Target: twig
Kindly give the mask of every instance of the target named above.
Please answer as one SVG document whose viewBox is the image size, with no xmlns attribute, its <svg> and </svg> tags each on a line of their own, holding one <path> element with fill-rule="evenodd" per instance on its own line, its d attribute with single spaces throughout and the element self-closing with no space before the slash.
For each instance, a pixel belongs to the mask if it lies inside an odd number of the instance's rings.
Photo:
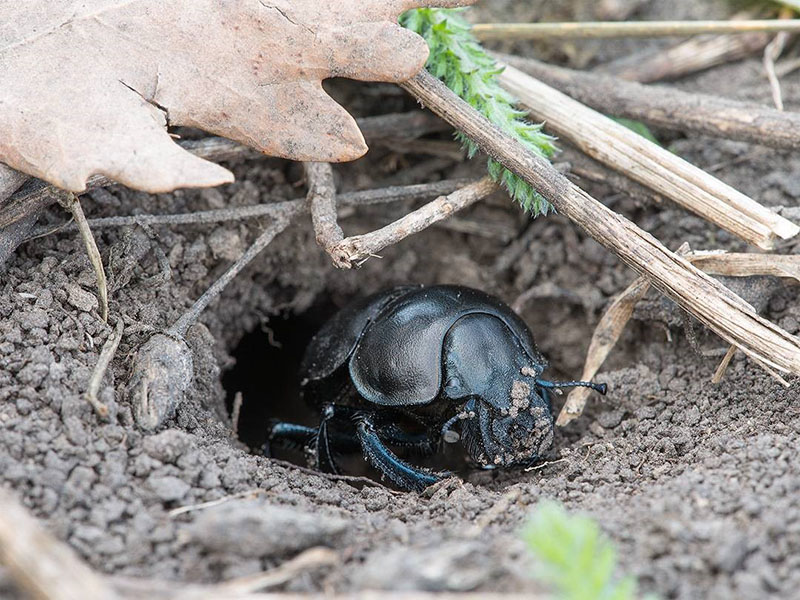
<svg viewBox="0 0 800 600">
<path fill-rule="evenodd" d="M 108 417 L 109 412 L 107 406 L 101 402 L 98 398 L 99 389 L 108 367 L 116 352 L 123 335 L 124 325 L 123 319 L 119 318 L 114 330 L 104 345 L 102 349 L 88 386 L 85 396 L 87 401 L 99 416 L 104 419 Z"/>
<path fill-rule="evenodd" d="M 410 213 L 398 220 L 382 228 L 367 234 L 349 237 L 340 242 L 332 251 L 336 256 L 335 264 L 343 268 L 349 268 L 360 265 L 371 256 L 375 256 L 383 249 L 398 242 L 463 209 L 488 196 L 499 189 L 497 183 L 486 177 L 478 181 L 452 193 L 447 196 L 443 196 Z"/>
<path fill-rule="evenodd" d="M 27 181 L 28 176 L 7 166 L 7 165 L 0 163 L 0 206 L 16 191 Z"/>
<path fill-rule="evenodd" d="M 554 66 L 531 59 L 507 55 L 497 55 L 500 60 L 540 80 L 602 113 L 642 121 L 663 128 L 758 144 L 778 148 L 798 150 L 800 146 L 800 114 L 782 112 L 762 106 L 708 95 L 688 93 L 677 89 L 663 86 L 653 87 L 623 80 L 610 76 L 583 72 Z"/>
<path fill-rule="evenodd" d="M 188 513 L 215 507 L 233 500 L 245 498 L 253 498 L 261 494 L 265 493 L 265 490 L 259 488 L 245 491 L 230 495 L 214 500 L 196 504 L 183 506 L 169 511 L 168 515 L 173 518 Z"/>
<path fill-rule="evenodd" d="M 364 134 L 365 138 L 371 142 L 389 138 L 400 138 L 411 139 L 430 133 L 442 131 L 448 128 L 441 120 L 428 113 L 421 111 L 406 112 L 362 118 L 357 121 Z M 62 193 L 56 188 L 41 181 L 35 181 L 15 196 L 5 205 L 0 201 L 0 230 L 14 222 L 39 212 L 44 208 L 56 202 Z M 245 146 L 224 138 L 211 136 L 200 140 L 179 141 L 182 148 L 203 159 L 217 162 L 243 158 L 259 158 L 263 155 Z M 87 183 L 87 192 L 117 183 L 104 176 L 98 175 L 91 177 Z M 22 176 L 24 181 L 28 177 L 0 164 L 0 191 L 7 189 L 4 182 L 12 177 Z"/>
<path fill-rule="evenodd" d="M 619 339 L 633 313 L 635 306 L 644 296 L 650 288 L 650 283 L 647 277 L 641 275 L 625 290 L 615 298 L 602 317 L 596 328 L 589 346 L 582 376 L 583 380 L 587 381 L 592 380 Z M 565 426 L 582 414 L 591 392 L 589 388 L 576 388 L 571 390 L 563 407 L 556 421 L 557 426 Z"/>
<path fill-rule="evenodd" d="M 304 164 L 308 188 L 307 200 L 317 243 L 331 258 L 338 267 L 337 256 L 333 249 L 344 239 L 342 228 L 337 224 L 336 200 L 336 191 L 332 168 L 329 163 L 310 162 Z"/>
<path fill-rule="evenodd" d="M 598 39 L 639 37 L 644 38 L 722 34 L 800 32 L 800 20 L 731 20 L 707 21 L 655 21 L 587 22 L 527 23 L 498 23 L 476 24 L 471 30 L 480 41 L 554 39 L 573 39 L 577 38 Z"/>
<path fill-rule="evenodd" d="M 269 571 L 228 581 L 215 586 L 220 598 L 231 596 L 250 594 L 287 583 L 304 573 L 326 567 L 334 566 L 340 562 L 337 553 L 330 549 L 321 547 L 315 547 L 307 550 Z M 182 594 L 179 598 L 183 598 Z"/>
<path fill-rule="evenodd" d="M 780 32 L 775 37 L 766 47 L 763 56 L 763 63 L 769 82 L 774 103 L 778 111 L 783 111 L 784 109 L 780 80 L 776 72 L 775 62 L 782 54 L 790 37 L 789 32 Z M 780 13 L 779 18 L 786 20 L 791 19 L 795 12 L 785 6 Z"/>
<path fill-rule="evenodd" d="M 275 220 L 253 243 L 228 270 L 197 299 L 190 309 L 175 322 L 168 330 L 168 334 L 184 337 L 189 328 L 195 323 L 200 314 L 247 265 L 281 232 L 290 224 L 292 219 L 302 211 L 299 205 L 287 206 L 283 214 L 275 215 Z"/>
<path fill-rule="evenodd" d="M 162 215 L 142 215 L 120 216 L 90 219 L 88 223 L 92 229 L 145 225 L 169 225 L 174 226 L 208 224 L 257 218 L 268 217 L 286 210 L 288 206 L 305 205 L 305 197 L 292 200 L 254 205 L 185 213 Z M 396 186 L 339 194 L 337 198 L 337 206 L 366 206 L 385 203 L 423 200 L 450 193 L 470 183 L 468 179 L 457 179 L 405 186 Z M 32 238 L 55 232 L 50 227 L 34 231 Z M 76 226 L 69 222 L 58 227 L 57 231 L 72 231 Z"/>
<path fill-rule="evenodd" d="M 119 597 L 106 580 L 93 571 L 77 557 L 71 548 L 48 533 L 7 490 L 0 488 L 0 561 L 9 571 L 14 581 L 32 597 L 44 600 L 113 600 Z"/>
<path fill-rule="evenodd" d="M 502 85 L 519 99 L 537 119 L 547 121 L 549 129 L 578 146 L 585 153 L 634 179 L 751 244 L 767 249 L 773 248 L 776 238 L 788 239 L 800 233 L 800 228 L 719 180 L 609 118 L 602 115 L 549 86 L 512 67 L 508 67 L 499 77 Z"/>
<path fill-rule="evenodd" d="M 770 35 L 764 31 L 739 35 L 717 35 L 703 36 L 684 42 L 666 50 L 655 54 L 629 56 L 624 59 L 602 66 L 599 70 L 625 79 L 644 83 L 678 78 L 722 64 L 744 58 L 762 50 L 770 42 Z"/>
<path fill-rule="evenodd" d="M 107 281 L 100 253 L 93 235 L 79 201 L 75 195 L 71 193 L 62 194 L 60 202 L 64 208 L 72 214 L 73 219 L 84 242 L 89 259 L 96 275 L 101 319 L 106 323 L 108 319 L 108 290 Z"/>
<path fill-rule="evenodd" d="M 800 375 L 800 340 L 758 315 L 750 305 L 719 283 L 666 248 L 654 238 L 620 215 L 614 213 L 570 182 L 543 159 L 535 155 L 501 129 L 496 127 L 429 73 L 423 71 L 402 85 L 420 101 L 467 135 L 494 158 L 527 181 L 555 206 L 557 211 L 577 224 L 591 237 L 639 273 L 647 276 L 652 285 L 708 326 L 725 340 L 740 347 L 745 353 L 761 360 L 772 368 Z"/>
</svg>

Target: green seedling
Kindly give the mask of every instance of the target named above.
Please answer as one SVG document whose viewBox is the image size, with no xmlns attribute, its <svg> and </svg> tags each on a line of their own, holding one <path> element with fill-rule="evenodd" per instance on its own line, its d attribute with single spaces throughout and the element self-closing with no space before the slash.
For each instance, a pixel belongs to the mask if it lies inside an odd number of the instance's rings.
<svg viewBox="0 0 800 600">
<path fill-rule="evenodd" d="M 538 563 L 534 576 L 548 587 L 558 600 L 634 600 L 636 596 L 636 580 L 632 577 L 616 578 L 617 556 L 614 544 L 604 535 L 595 521 L 584 515 L 568 513 L 559 503 L 552 501 L 543 501 L 538 504 L 523 531 L 523 537 Z"/>
<path fill-rule="evenodd" d="M 430 48 L 430 56 L 426 66 L 431 73 L 440 79 L 452 90 L 496 125 L 514 137 L 538 155 L 549 159 L 557 151 L 553 137 L 542 132 L 542 126 L 525 120 L 526 113 L 517 108 L 515 98 L 501 87 L 496 76 L 502 71 L 494 60 L 475 39 L 470 30 L 470 24 L 460 15 L 461 9 L 425 9 L 410 10 L 401 17 L 401 25 L 423 36 Z M 503 186 L 521 206 L 535 216 L 552 212 L 552 206 L 525 181 L 490 158 L 487 169 L 492 178 Z M 462 142 L 471 158 L 479 150 L 474 142 L 460 132 L 455 136 Z"/>
</svg>

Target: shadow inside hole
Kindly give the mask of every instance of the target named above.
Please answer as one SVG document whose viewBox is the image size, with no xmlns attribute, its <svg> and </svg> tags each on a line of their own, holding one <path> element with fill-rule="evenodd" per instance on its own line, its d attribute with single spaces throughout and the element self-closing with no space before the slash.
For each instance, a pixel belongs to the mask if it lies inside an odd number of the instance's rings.
<svg viewBox="0 0 800 600">
<path fill-rule="evenodd" d="M 290 314 L 275 316 L 261 327 L 245 334 L 232 354 L 236 361 L 235 365 L 223 375 L 222 382 L 227 394 L 226 402 L 229 415 L 233 410 L 234 399 L 237 393 L 243 394 L 238 423 L 238 438 L 252 450 L 259 451 L 267 440 L 267 426 L 271 418 L 316 427 L 320 417 L 301 398 L 298 370 L 305 349 L 315 333 L 336 310 L 332 305 L 319 305 L 300 315 Z M 285 456 L 298 463 L 298 456 Z"/>
</svg>

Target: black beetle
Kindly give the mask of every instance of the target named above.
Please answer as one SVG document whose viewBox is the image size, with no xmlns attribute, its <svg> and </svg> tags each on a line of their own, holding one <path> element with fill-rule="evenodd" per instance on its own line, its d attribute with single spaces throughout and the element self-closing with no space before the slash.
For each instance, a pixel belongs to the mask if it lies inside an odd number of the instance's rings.
<svg viewBox="0 0 800 600">
<path fill-rule="evenodd" d="M 308 345 L 300 370 L 304 398 L 321 410 L 322 416 L 318 429 L 278 421 L 271 424 L 265 452 L 271 444 L 304 447 L 313 454 L 318 469 L 338 473 L 334 453 L 361 448 L 367 461 L 402 489 L 420 490 L 452 474 L 413 466 L 396 456 L 389 447 L 413 449 L 432 454 L 442 441 L 452 443 L 460 439 L 472 460 L 485 468 L 530 465 L 553 444 L 553 424 L 548 389 L 585 385 L 605 394 L 606 385 L 575 381 L 558 383 L 539 379 L 548 363 L 537 349 L 528 327 L 505 303 L 483 292 L 460 286 L 441 285 L 430 287 L 398 287 L 369 297 L 345 307 L 323 326 Z"/>
</svg>

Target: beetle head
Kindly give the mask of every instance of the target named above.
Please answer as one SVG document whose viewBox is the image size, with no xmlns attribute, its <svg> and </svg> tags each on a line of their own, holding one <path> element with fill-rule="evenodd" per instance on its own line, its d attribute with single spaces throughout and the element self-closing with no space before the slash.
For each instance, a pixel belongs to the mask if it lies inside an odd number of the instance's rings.
<svg viewBox="0 0 800 600">
<path fill-rule="evenodd" d="M 459 320 L 445 339 L 443 362 L 446 379 L 443 391 L 444 397 L 462 406 L 456 416 L 444 425 L 443 434 L 445 441 L 455 440 L 455 436 L 448 434 L 457 421 L 461 422 L 461 435 L 465 447 L 474 461 L 486 466 L 492 465 L 503 466 L 532 462 L 551 446 L 553 435 L 553 421 L 547 402 L 538 392 L 536 382 L 544 367 L 528 355 L 513 333 L 500 319 L 484 314 L 466 316 Z"/>
<path fill-rule="evenodd" d="M 539 379 L 545 365 L 529 355 L 506 325 L 499 319 L 483 314 L 465 316 L 453 326 L 445 339 L 443 361 L 446 380 L 442 392 L 444 397 L 460 406 L 457 414 L 444 425 L 442 433 L 445 442 L 457 440 L 451 428 L 459 421 L 462 441 L 472 459 L 484 466 L 503 466 L 530 464 L 545 453 L 552 444 L 554 427 L 547 390 L 576 385 L 591 387 L 605 394 L 605 386 L 583 382 L 557 383 Z"/>
</svg>

